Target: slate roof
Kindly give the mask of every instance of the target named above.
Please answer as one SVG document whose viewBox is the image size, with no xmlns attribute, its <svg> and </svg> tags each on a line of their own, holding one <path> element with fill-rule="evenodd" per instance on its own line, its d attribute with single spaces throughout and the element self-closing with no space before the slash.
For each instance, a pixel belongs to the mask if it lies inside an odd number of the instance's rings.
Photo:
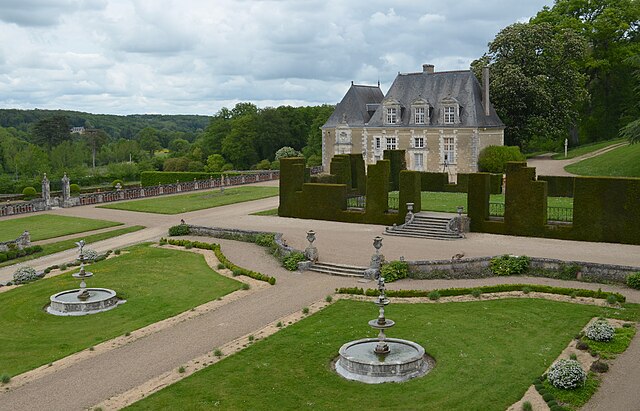
<svg viewBox="0 0 640 411">
<path fill-rule="evenodd" d="M 425 72 L 398 74 L 386 96 L 382 97 L 382 93 L 378 87 L 352 85 L 349 90 L 323 128 L 335 126 L 342 122 L 344 113 L 350 127 L 367 125 L 367 127 L 431 127 L 448 128 L 471 127 L 493 127 L 504 128 L 503 124 L 491 105 L 490 110 L 490 115 L 485 117 L 482 99 L 482 89 L 478 80 L 470 70 L 460 71 L 437 72 L 431 73 Z M 398 101 L 402 108 L 401 122 L 394 125 L 385 125 L 383 121 L 385 113 L 381 103 L 376 112 L 370 117 L 366 110 L 366 103 L 375 102 L 380 103 L 384 99 L 394 99 Z M 411 104 L 419 98 L 427 101 L 431 108 L 429 125 L 419 125 L 409 124 Z M 442 106 L 443 100 L 454 98 L 461 108 L 460 123 L 452 125 L 443 125 Z"/>
<path fill-rule="evenodd" d="M 341 101 L 336 107 L 334 111 L 322 128 L 328 128 L 335 127 L 343 121 L 343 115 L 346 115 L 346 121 L 350 127 L 364 126 L 370 119 L 372 112 L 367 112 L 367 104 L 374 105 L 380 104 L 384 96 L 379 86 L 375 86 L 355 85 L 353 83 Z"/>
</svg>

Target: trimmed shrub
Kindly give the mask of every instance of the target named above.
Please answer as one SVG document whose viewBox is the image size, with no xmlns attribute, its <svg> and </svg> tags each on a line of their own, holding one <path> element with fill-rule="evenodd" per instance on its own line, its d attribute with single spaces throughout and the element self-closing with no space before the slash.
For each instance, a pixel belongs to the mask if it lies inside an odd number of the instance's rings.
<svg viewBox="0 0 640 411">
<path fill-rule="evenodd" d="M 13 275 L 13 280 L 14 284 L 22 284 L 27 283 L 31 281 L 37 280 L 39 278 L 36 270 L 32 267 L 27 266 L 23 266 L 18 268 Z"/>
<path fill-rule="evenodd" d="M 431 300 L 436 301 L 440 299 L 441 295 L 439 291 L 435 290 L 434 290 L 430 292 L 429 291 L 428 298 Z"/>
<path fill-rule="evenodd" d="M 282 263 L 285 268 L 290 271 L 296 271 L 298 268 L 298 263 L 304 261 L 306 258 L 303 253 L 299 252 L 293 252 L 288 255 L 288 256 L 284 258 L 283 263 Z"/>
<path fill-rule="evenodd" d="M 22 193 L 26 200 L 27 199 L 31 199 L 36 197 L 37 196 L 37 192 L 35 188 L 28 186 L 30 187 L 25 187 L 22 191 Z"/>
<path fill-rule="evenodd" d="M 502 276 L 517 275 L 522 274 L 528 270 L 530 259 L 526 256 L 520 256 L 505 255 L 492 258 L 490 262 L 490 269 L 495 275 Z"/>
<path fill-rule="evenodd" d="M 381 275 L 385 280 L 385 282 L 392 282 L 401 279 L 406 278 L 408 275 L 409 268 L 407 263 L 403 261 L 393 261 L 382 265 L 381 270 Z"/>
<path fill-rule="evenodd" d="M 73 195 L 79 195 L 81 190 L 79 185 L 74 183 L 75 184 L 70 184 L 69 188 L 70 192 Z"/>
<path fill-rule="evenodd" d="M 478 163 L 479 171 L 484 172 L 497 173 L 501 174 L 505 173 L 507 161 L 526 161 L 526 157 L 521 153 L 519 147 L 515 146 L 488 146 L 481 151 L 478 158 Z"/>
<path fill-rule="evenodd" d="M 405 150 L 384 150 L 383 154 L 383 158 L 390 161 L 390 184 L 389 191 L 399 191 L 399 180 L 400 172 L 407 169 L 406 160 Z"/>
<path fill-rule="evenodd" d="M 600 360 L 595 360 L 597 361 L 593 362 L 590 368 L 591 371 L 599 373 L 606 373 L 609 369 L 609 365 L 606 363 Z"/>
<path fill-rule="evenodd" d="M 122 180 L 118 179 L 114 180 L 113 180 L 111 184 L 112 188 L 114 188 L 114 190 L 119 183 L 121 187 L 124 187 L 124 184 Z"/>
<path fill-rule="evenodd" d="M 583 385 L 586 380 L 587 375 L 577 360 L 561 359 L 552 365 L 547 375 L 548 380 L 554 387 L 562 389 L 574 389 Z"/>
<path fill-rule="evenodd" d="M 626 280 L 628 286 L 635 289 L 640 289 L 640 272 L 638 272 L 629 275 Z"/>
<path fill-rule="evenodd" d="M 606 320 L 599 320 L 594 322 L 588 326 L 585 332 L 585 336 L 591 340 L 596 341 L 602 342 L 611 341 L 615 333 L 614 327 L 609 324 Z"/>
<path fill-rule="evenodd" d="M 171 236 L 180 236 L 187 235 L 190 233 L 190 229 L 188 225 L 184 224 L 180 224 L 180 225 L 173 226 L 169 228 L 168 233 Z"/>
</svg>

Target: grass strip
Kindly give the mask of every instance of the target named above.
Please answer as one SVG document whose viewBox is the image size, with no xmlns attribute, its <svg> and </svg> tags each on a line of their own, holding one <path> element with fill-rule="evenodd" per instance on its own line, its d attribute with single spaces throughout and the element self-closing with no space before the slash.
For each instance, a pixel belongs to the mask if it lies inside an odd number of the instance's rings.
<svg viewBox="0 0 640 411">
<path fill-rule="evenodd" d="M 35 259 L 63 251 L 77 247 L 75 243 L 83 239 L 88 244 L 93 243 L 111 238 L 141 230 L 146 227 L 137 225 L 136 226 L 132 226 L 96 234 L 82 237 L 78 237 L 58 242 L 42 245 L 42 251 L 34 254 L 7 261 L 0 263 L 0 267 L 16 264 Z"/>
<path fill-rule="evenodd" d="M 597 156 L 566 166 L 565 170 L 571 173 L 584 176 L 602 176 L 625 177 L 640 177 L 640 145 L 636 144 L 622 146 Z"/>
<path fill-rule="evenodd" d="M 250 409 L 313 409 L 332 410 L 359 409 L 364 404 L 371 410 L 503 410 L 521 398 L 536 376 L 541 375 L 585 324 L 596 315 L 610 316 L 615 310 L 599 307 L 536 299 L 506 299 L 502 300 L 435 304 L 390 304 L 386 310 L 387 317 L 395 320 L 395 327 L 386 335 L 418 342 L 436 361 L 436 366 L 425 377 L 398 384 L 369 385 L 343 379 L 332 371 L 331 362 L 337 357 L 340 346 L 346 342 L 367 337 L 375 338 L 376 332 L 366 324 L 377 315 L 377 308 L 372 303 L 342 300 L 220 361 L 132 405 L 131 410 L 183 409 L 200 410 L 216 408 L 237 410 Z"/>
<path fill-rule="evenodd" d="M 612 359 L 627 349 L 636 332 L 635 327 L 622 327 L 615 329 L 615 333 L 612 340 L 605 342 L 595 341 L 584 336 L 580 339 L 587 344 L 591 350 L 598 354 L 602 359 Z"/>
<path fill-rule="evenodd" d="M 101 208 L 115 209 L 131 211 L 164 214 L 170 214 L 170 215 L 233 204 L 276 196 L 280 192 L 278 187 L 245 186 L 234 188 L 225 189 L 222 193 L 220 190 L 212 190 L 181 195 L 177 195 L 162 197 L 156 197 L 143 200 L 120 202 L 99 206 Z"/>
<path fill-rule="evenodd" d="M 93 264 L 89 268 L 95 274 L 88 282 L 88 287 L 102 287 L 115 290 L 119 297 L 126 299 L 126 303 L 112 310 L 97 314 L 75 317 L 59 317 L 46 313 L 43 308 L 52 294 L 65 290 L 78 288 L 78 281 L 68 274 L 42 279 L 0 294 L 0 329 L 11 331 L 0 333 L 0 373 L 13 376 L 64 357 L 97 344 L 173 316 L 197 306 L 216 299 L 241 288 L 241 283 L 218 274 L 209 267 L 202 255 L 182 251 L 151 247 L 147 244 L 131 247 L 128 253 Z"/>
<path fill-rule="evenodd" d="M 602 299 L 606 299 L 610 296 L 614 296 L 617 302 L 622 303 L 626 302 L 626 297 L 619 293 L 608 292 L 600 290 L 576 289 L 572 288 L 554 287 L 545 285 L 525 284 L 500 284 L 470 288 L 454 288 L 431 290 L 385 290 L 386 295 L 390 297 L 429 297 L 432 293 L 437 292 L 440 297 L 467 295 L 472 295 L 478 291 L 481 293 L 495 293 L 515 291 L 520 291 L 537 292 L 570 296 L 573 297 L 585 297 Z M 373 296 L 379 296 L 379 289 L 366 289 L 355 287 L 351 288 L 340 288 L 336 289 L 336 293 L 341 294 L 347 294 Z"/>
<path fill-rule="evenodd" d="M 582 145 L 568 150 L 567 157 L 564 156 L 564 152 L 553 155 L 551 159 L 557 160 L 570 159 L 584 155 L 598 150 L 603 149 L 612 145 L 621 143 L 625 141 L 625 139 L 617 139 L 605 141 Z"/>
<path fill-rule="evenodd" d="M 160 241 L 160 245 L 167 244 L 186 247 L 184 248 L 195 248 L 209 250 L 213 251 L 218 259 L 224 267 L 231 270 L 234 276 L 241 275 L 247 276 L 254 279 L 267 282 L 272 285 L 275 285 L 276 281 L 275 277 L 270 276 L 243 268 L 236 265 L 227 259 L 227 258 L 222 252 L 219 244 L 186 240 L 166 239 L 162 238 Z"/>
<path fill-rule="evenodd" d="M 109 221 L 49 214 L 38 214 L 20 218 L 5 220 L 0 220 L 0 241 L 7 241 L 14 240 L 26 230 L 30 233 L 31 241 L 37 241 L 95 230 L 116 226 L 123 225 L 122 223 Z"/>
</svg>

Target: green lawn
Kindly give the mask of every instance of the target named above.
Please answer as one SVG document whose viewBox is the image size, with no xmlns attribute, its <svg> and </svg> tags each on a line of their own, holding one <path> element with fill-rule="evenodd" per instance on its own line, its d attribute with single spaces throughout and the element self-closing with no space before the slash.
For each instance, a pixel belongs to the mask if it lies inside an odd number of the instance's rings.
<svg viewBox="0 0 640 411">
<path fill-rule="evenodd" d="M 78 317 L 60 317 L 51 315 L 42 310 L 51 295 L 57 292 L 78 287 L 78 281 L 72 278 L 70 273 L 37 281 L 0 294 L 0 330 L 4 330 L 0 335 L 0 374 L 15 375 L 59 359 L 91 346 L 180 313 L 241 288 L 239 282 L 219 275 L 209 268 L 202 255 L 183 251 L 155 248 L 142 245 L 131 248 L 131 252 L 91 265 L 94 277 L 87 281 L 89 287 L 104 287 L 114 289 L 121 297 L 128 299 L 126 303 L 108 312 Z"/>
<path fill-rule="evenodd" d="M 200 192 L 174 196 L 159 197 L 136 201 L 121 202 L 100 206 L 102 208 L 107 208 L 143 212 L 166 214 L 176 214 L 203 209 L 216 207 L 270 197 L 278 195 L 279 188 L 275 187 L 262 187 L 247 186 L 243 187 L 225 189 L 222 193 L 219 189 L 204 192 Z"/>
<path fill-rule="evenodd" d="M 564 155 L 564 151 L 561 153 L 557 153 L 551 158 L 558 160 L 566 159 L 570 159 L 584 155 L 607 147 L 616 144 L 621 143 L 625 141 L 624 139 L 614 139 L 616 140 L 611 140 L 593 143 L 583 145 L 573 148 L 569 148 L 566 158 Z"/>
<path fill-rule="evenodd" d="M 48 214 L 38 214 L 22 218 L 7 220 L 0 220 L 0 241 L 5 241 L 14 240 L 26 230 L 30 231 L 31 241 L 35 241 L 95 230 L 115 226 L 122 225 L 122 223 L 108 221 Z"/>
<path fill-rule="evenodd" d="M 566 166 L 564 170 L 578 175 L 589 176 L 606 176 L 629 177 L 640 177 L 640 144 L 622 146 L 598 156 L 583 160 L 577 163 Z"/>
<path fill-rule="evenodd" d="M 455 213 L 458 206 L 463 206 L 466 213 L 467 205 L 467 193 L 443 192 L 423 192 L 421 196 L 422 210 L 427 211 L 444 212 Z M 548 197 L 548 207 L 562 207 L 573 208 L 573 199 L 562 197 Z M 490 196 L 490 202 L 500 203 L 504 204 L 505 198 L 503 194 L 494 194 Z M 394 197 L 398 199 L 398 191 L 389 193 L 390 198 Z"/>
<path fill-rule="evenodd" d="M 420 343 L 437 361 L 436 367 L 425 377 L 398 384 L 370 385 L 344 380 L 333 372 L 330 365 L 342 344 L 351 340 L 376 336 L 366 321 L 376 317 L 378 309 L 371 303 L 341 301 L 225 359 L 186 378 L 131 406 L 133 410 L 187 409 L 192 410 L 222 409 L 231 410 L 262 409 L 286 410 L 317 409 L 347 410 L 364 408 L 378 410 L 503 410 L 521 398 L 534 379 L 542 374 L 580 329 L 594 316 L 613 316 L 615 310 L 591 306 L 532 299 L 507 299 L 481 302 L 426 304 L 391 304 L 387 310 L 387 317 L 396 321 L 396 326 L 387 332 L 388 337 L 406 338 Z M 639 307 L 633 306 L 627 314 L 637 318 Z"/>
<path fill-rule="evenodd" d="M 0 263 L 0 267 L 11 265 L 39 258 L 45 256 L 77 247 L 75 243 L 83 239 L 85 243 L 89 244 L 140 230 L 146 227 L 137 225 L 135 226 L 126 227 L 92 235 L 84 236 L 62 241 L 42 245 L 43 251 L 30 255 L 7 261 Z"/>
</svg>

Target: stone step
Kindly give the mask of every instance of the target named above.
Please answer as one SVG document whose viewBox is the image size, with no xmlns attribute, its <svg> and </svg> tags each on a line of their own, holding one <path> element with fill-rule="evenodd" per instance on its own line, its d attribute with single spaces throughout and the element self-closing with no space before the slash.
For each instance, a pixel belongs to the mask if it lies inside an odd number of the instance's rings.
<svg viewBox="0 0 640 411">
<path fill-rule="evenodd" d="M 368 268 L 362 267 L 347 265 L 331 263 L 326 263 L 315 263 L 308 268 L 309 271 L 312 271 L 327 274 L 339 276 L 356 277 L 364 277 L 364 271 Z"/>
<path fill-rule="evenodd" d="M 454 234 L 450 235 L 442 234 L 433 234 L 417 233 L 398 231 L 388 231 L 384 233 L 385 235 L 396 236 L 408 237 L 417 238 L 436 239 L 441 240 L 457 240 L 463 237 Z"/>
</svg>

